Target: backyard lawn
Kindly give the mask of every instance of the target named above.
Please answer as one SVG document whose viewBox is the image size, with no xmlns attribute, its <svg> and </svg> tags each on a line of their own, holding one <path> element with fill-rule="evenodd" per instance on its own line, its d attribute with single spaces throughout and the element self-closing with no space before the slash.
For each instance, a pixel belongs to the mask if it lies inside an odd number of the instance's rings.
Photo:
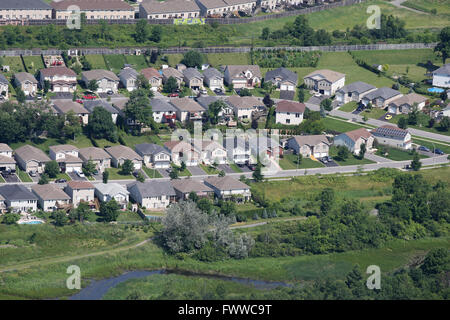
<svg viewBox="0 0 450 320">
<path fill-rule="evenodd" d="M 148 65 L 143 55 L 125 55 L 125 60 L 127 64 L 131 64 L 137 71 L 141 71 L 140 70 L 148 67 Z"/>
<path fill-rule="evenodd" d="M 120 211 L 120 213 L 117 219 L 117 221 L 124 222 L 141 222 L 142 220 L 141 216 L 136 212 L 134 212 L 126 210 L 127 211 Z"/>
<path fill-rule="evenodd" d="M 246 65 L 250 63 L 249 55 L 246 53 L 229 53 L 225 54 L 219 53 L 212 53 L 206 55 L 208 63 L 212 66 L 217 68 L 222 65 Z"/>
<path fill-rule="evenodd" d="M 93 70 L 94 69 L 107 69 L 103 55 L 85 55 L 86 59 L 91 65 Z"/>
<path fill-rule="evenodd" d="M 112 71 L 117 74 L 118 73 L 119 73 L 126 63 L 124 55 L 120 54 L 116 54 L 118 55 L 104 55 L 105 62 L 108 69 Z"/>
<path fill-rule="evenodd" d="M 34 75 L 40 70 L 45 68 L 43 61 L 41 56 L 25 56 L 24 55 L 23 60 L 27 68 L 28 72 Z"/>
<path fill-rule="evenodd" d="M 324 165 L 318 161 L 315 161 L 309 158 L 302 158 L 299 165 L 297 167 L 297 159 L 298 159 L 297 155 L 292 154 L 288 154 L 283 156 L 284 157 L 279 159 L 279 163 L 280 167 L 284 170 L 299 169 L 313 168 L 317 168 L 324 167 Z"/>
<path fill-rule="evenodd" d="M 2 74 L 8 77 L 11 77 L 14 73 L 21 72 L 25 72 L 25 70 L 24 66 L 20 57 L 1 57 L 2 60 L 4 65 L 8 65 L 10 67 L 10 71 L 5 73 L 2 72 Z"/>
<path fill-rule="evenodd" d="M 386 146 L 380 146 L 375 154 L 395 161 L 413 160 L 413 153 L 411 152 L 398 149 Z M 427 158 L 429 158 L 427 156 L 423 155 L 419 155 L 420 159 Z"/>
</svg>

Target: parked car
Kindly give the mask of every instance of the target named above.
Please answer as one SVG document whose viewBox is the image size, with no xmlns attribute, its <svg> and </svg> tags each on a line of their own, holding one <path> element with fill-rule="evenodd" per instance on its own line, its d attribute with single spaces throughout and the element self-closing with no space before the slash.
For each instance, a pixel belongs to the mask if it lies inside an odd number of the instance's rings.
<svg viewBox="0 0 450 320">
<path fill-rule="evenodd" d="M 201 91 L 200 89 L 200 94 L 205 95 L 209 94 L 208 93 L 206 89 L 202 89 Z"/>
<path fill-rule="evenodd" d="M 430 149 L 424 146 L 419 146 L 418 149 L 419 151 L 430 152 L 431 152 Z"/>
<path fill-rule="evenodd" d="M 62 178 L 60 179 L 55 180 L 55 183 L 66 183 L 67 181 L 68 180 Z"/>
<path fill-rule="evenodd" d="M 172 93 L 167 96 L 171 97 L 177 97 L 180 95 L 177 93 Z"/>
<path fill-rule="evenodd" d="M 84 178 L 85 176 L 83 172 L 81 171 L 76 171 L 76 173 L 79 177 Z"/>
<path fill-rule="evenodd" d="M 132 174 L 133 176 L 137 178 L 139 174 L 139 171 L 134 171 Z"/>
<path fill-rule="evenodd" d="M 222 89 L 218 88 L 217 88 L 213 90 L 215 91 L 213 92 L 218 93 L 222 93 Z"/>
<path fill-rule="evenodd" d="M 93 170 L 93 175 L 98 175 L 99 173 L 98 169 L 97 171 L 96 169 L 94 172 Z"/>
<path fill-rule="evenodd" d="M 325 164 L 329 162 L 328 161 L 327 157 L 323 157 L 319 159 L 321 162 Z"/>
<path fill-rule="evenodd" d="M 392 119 L 392 115 L 391 114 L 387 114 L 386 116 L 385 114 L 385 120 L 391 120 Z"/>
<path fill-rule="evenodd" d="M 30 171 L 29 174 L 31 177 L 36 177 L 37 176 L 37 172 L 35 171 Z"/>
<path fill-rule="evenodd" d="M 112 95 L 115 93 L 111 90 L 110 90 L 108 91 L 107 92 L 108 95 Z"/>
<path fill-rule="evenodd" d="M 444 155 L 445 154 L 441 149 L 437 148 L 434 150 L 434 153 L 440 155 Z"/>
</svg>

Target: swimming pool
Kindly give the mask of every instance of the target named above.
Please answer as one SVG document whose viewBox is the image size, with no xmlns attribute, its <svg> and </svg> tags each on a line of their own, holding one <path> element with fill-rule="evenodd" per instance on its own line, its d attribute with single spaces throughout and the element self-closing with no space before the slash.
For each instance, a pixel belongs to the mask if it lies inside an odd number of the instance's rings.
<svg viewBox="0 0 450 320">
<path fill-rule="evenodd" d="M 41 224 L 44 222 L 40 221 L 29 221 L 25 222 L 20 223 L 22 224 Z"/>
<path fill-rule="evenodd" d="M 435 93 L 440 93 L 444 92 L 444 89 L 440 88 L 432 87 L 434 88 L 428 88 L 428 92 Z"/>
</svg>

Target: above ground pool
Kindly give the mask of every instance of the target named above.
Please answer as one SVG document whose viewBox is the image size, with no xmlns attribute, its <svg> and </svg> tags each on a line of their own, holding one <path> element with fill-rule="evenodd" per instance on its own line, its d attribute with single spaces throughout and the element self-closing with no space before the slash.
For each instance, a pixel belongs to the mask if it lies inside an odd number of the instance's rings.
<svg viewBox="0 0 450 320">
<path fill-rule="evenodd" d="M 432 87 L 434 88 L 428 88 L 428 92 L 435 93 L 441 93 L 445 90 L 441 88 Z"/>
</svg>

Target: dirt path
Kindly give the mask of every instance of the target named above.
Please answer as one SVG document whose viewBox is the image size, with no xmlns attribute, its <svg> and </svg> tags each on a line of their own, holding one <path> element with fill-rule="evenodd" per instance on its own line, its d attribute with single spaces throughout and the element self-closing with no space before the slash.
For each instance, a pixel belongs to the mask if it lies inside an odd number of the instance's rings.
<svg viewBox="0 0 450 320">
<path fill-rule="evenodd" d="M 389 3 L 397 7 L 402 9 L 406 9 L 412 11 L 416 13 L 422 14 L 426 14 L 428 15 L 429 13 L 422 11 L 407 7 L 401 4 L 407 0 L 394 0 Z"/>
</svg>

